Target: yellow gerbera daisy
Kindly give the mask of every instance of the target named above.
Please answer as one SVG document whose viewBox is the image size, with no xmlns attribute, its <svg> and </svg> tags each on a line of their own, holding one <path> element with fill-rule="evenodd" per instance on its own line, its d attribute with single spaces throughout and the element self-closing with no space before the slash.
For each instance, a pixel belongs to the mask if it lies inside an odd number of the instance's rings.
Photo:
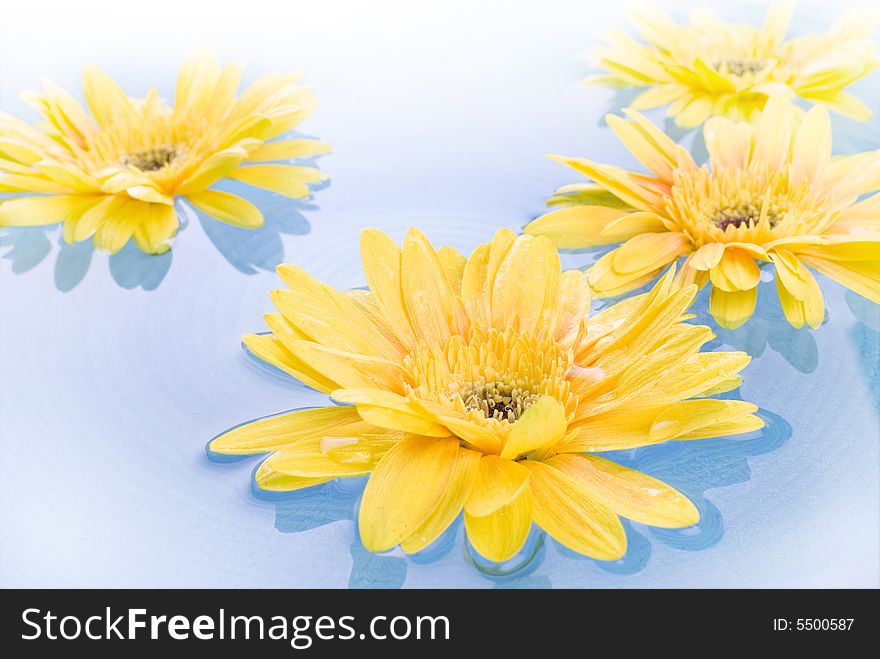
<svg viewBox="0 0 880 659">
<path fill-rule="evenodd" d="M 636 17 L 636 26 L 647 44 L 640 43 L 620 31 L 609 36 L 609 47 L 600 51 L 600 63 L 609 73 L 587 79 L 619 87 L 648 88 L 632 102 L 633 109 L 646 109 L 668 104 L 668 115 L 674 116 L 677 124 L 687 128 L 698 126 L 711 116 L 725 116 L 734 120 L 753 119 L 762 108 L 771 93 L 785 93 L 824 105 L 842 114 L 862 120 L 871 118 L 871 110 L 861 101 L 843 90 L 876 68 L 875 43 L 869 39 L 874 23 L 873 17 L 860 8 L 847 12 L 832 28 L 828 36 L 809 35 L 784 41 L 794 2 L 783 0 L 772 5 L 761 28 L 743 24 L 725 24 L 710 12 L 703 10 L 693 12 L 690 24 L 679 25 L 658 10 L 645 10 Z"/>
<path fill-rule="evenodd" d="M 751 431 L 763 426 L 752 403 L 701 397 L 738 386 L 738 373 L 750 360 L 744 352 L 698 352 L 711 335 L 709 328 L 682 323 L 697 287 L 674 291 L 668 275 L 652 291 L 606 309 L 587 320 L 591 295 L 582 271 L 562 272 L 557 251 L 548 239 L 498 231 L 491 243 L 479 246 L 468 259 L 450 247 L 435 250 L 421 233 L 411 229 L 400 248 L 377 229 L 362 233 L 362 258 L 369 290 L 338 292 L 288 264 L 277 270 L 289 288 L 270 295 L 279 312 L 265 316 L 272 335 L 246 335 L 243 340 L 254 354 L 347 405 L 287 413 L 238 427 L 213 440 L 209 448 L 224 454 L 272 453 L 255 472 L 259 487 L 287 491 L 342 477 L 370 474 L 358 516 L 361 537 L 368 550 L 385 551 L 399 544 L 411 553 L 430 545 L 464 510 L 466 532 L 475 549 L 490 560 L 504 561 L 521 549 L 533 521 L 570 549 L 601 559 L 617 559 L 625 553 L 626 537 L 618 516 L 661 527 L 685 527 L 698 522 L 698 511 L 685 496 L 662 482 L 592 453 Z"/>
<path fill-rule="evenodd" d="M 759 261 L 772 263 L 776 269 L 776 283 L 783 310 L 791 325 L 818 327 L 825 316 L 822 292 L 806 264 L 875 302 L 880 302 L 880 194 L 859 201 L 860 196 L 880 189 L 880 150 L 832 159 L 830 118 L 824 108 L 814 107 L 801 119 L 790 102 L 776 96 L 769 101 L 757 125 L 715 117 L 703 129 L 711 166 L 697 166 L 688 153 L 637 112 L 625 111 L 632 121 L 609 115 L 606 119 L 620 140 L 652 172 L 650 176 L 578 158 L 555 158 L 591 178 L 596 184 L 566 186 L 551 203 L 574 204 L 546 214 L 525 227 L 526 233 L 549 236 L 560 247 L 574 248 L 627 241 L 598 260 L 588 271 L 591 288 L 600 296 L 615 296 L 646 284 L 679 257 L 688 256 L 678 278 L 683 283 L 711 284 L 710 311 L 721 326 L 731 329 L 741 326 L 754 312 L 760 275 Z"/>
<path fill-rule="evenodd" d="M 143 99 L 129 98 L 107 74 L 91 66 L 84 73 L 84 96 L 91 114 L 59 86 L 45 80 L 43 93 L 30 93 L 24 97 L 46 120 L 35 126 L 0 112 L 0 192 L 27 194 L 0 202 L 0 225 L 30 226 L 63 222 L 66 242 L 82 241 L 94 234 L 95 246 L 116 253 L 132 236 L 139 248 L 148 253 L 166 252 L 178 228 L 174 197 L 182 197 L 199 210 L 219 220 L 241 227 L 254 228 L 263 224 L 262 214 L 253 204 L 236 195 L 209 187 L 225 177 L 296 198 L 309 195 L 307 184 L 322 181 L 325 177 L 318 169 L 271 162 L 326 153 L 329 145 L 312 139 L 271 140 L 295 128 L 315 107 L 316 101 L 308 88 L 297 83 L 297 75 L 270 75 L 259 79 L 236 97 L 243 67 L 231 65 L 223 68 L 211 54 L 198 53 L 186 61 L 178 77 L 173 108 L 162 102 L 154 88 Z"/>
</svg>

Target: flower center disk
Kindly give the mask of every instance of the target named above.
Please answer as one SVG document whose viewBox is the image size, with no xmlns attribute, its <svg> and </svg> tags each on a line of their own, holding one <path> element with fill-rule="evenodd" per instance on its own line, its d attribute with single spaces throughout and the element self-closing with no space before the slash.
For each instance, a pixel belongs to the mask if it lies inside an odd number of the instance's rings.
<svg viewBox="0 0 880 659">
<path fill-rule="evenodd" d="M 714 63 L 713 66 L 717 71 L 721 71 L 723 66 L 730 74 L 737 77 L 741 77 L 747 74 L 754 74 L 761 71 L 766 67 L 766 63 L 758 60 L 742 59 L 733 58 L 725 60 L 721 60 Z"/>
<path fill-rule="evenodd" d="M 126 166 L 133 166 L 145 172 L 153 172 L 161 170 L 173 163 L 180 155 L 180 150 L 175 145 L 163 145 L 132 152 L 123 158 L 123 164 Z"/>
<path fill-rule="evenodd" d="M 488 418 L 493 418 L 497 420 L 506 420 L 512 423 L 519 419 L 523 412 L 541 396 L 524 384 L 511 384 L 501 381 L 479 383 L 465 383 L 457 392 L 461 397 L 467 410 L 479 410 Z"/>
<path fill-rule="evenodd" d="M 723 231 L 729 227 L 738 228 L 742 226 L 753 227 L 757 225 L 761 217 L 761 207 L 752 203 L 746 203 L 731 207 L 727 206 L 718 209 L 709 218 L 712 223 Z M 768 210 L 767 219 L 771 228 L 776 227 L 780 218 L 780 214 L 774 203 Z"/>
<path fill-rule="evenodd" d="M 517 422 L 526 410 L 543 396 L 551 396 L 568 408 L 574 409 L 576 401 L 570 390 L 570 384 L 566 376 L 573 359 L 571 352 L 548 337 L 540 334 L 520 334 L 509 328 L 505 330 L 474 330 L 467 336 L 453 336 L 443 349 L 421 349 L 409 354 L 404 360 L 411 377 L 410 392 L 419 399 L 433 402 L 455 411 L 474 423 L 503 432 L 505 427 Z"/>
</svg>

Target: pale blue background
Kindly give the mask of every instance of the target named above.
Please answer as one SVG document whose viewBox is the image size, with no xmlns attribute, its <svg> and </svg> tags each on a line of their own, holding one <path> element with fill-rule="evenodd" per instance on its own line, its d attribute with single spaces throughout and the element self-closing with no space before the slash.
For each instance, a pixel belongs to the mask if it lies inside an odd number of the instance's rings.
<svg viewBox="0 0 880 659">
<path fill-rule="evenodd" d="M 538 568 L 525 578 L 499 583 L 484 578 L 462 558 L 461 538 L 448 538 L 424 557 L 368 556 L 358 547 L 352 520 L 357 493 L 325 490 L 272 502 L 256 499 L 249 490 L 254 460 L 225 464 L 208 462 L 203 447 L 213 435 L 242 421 L 299 406 L 322 404 L 323 397 L 260 369 L 241 354 L 239 335 L 261 329 L 270 289 L 280 284 L 271 270 L 283 257 L 338 287 L 363 286 L 357 251 L 359 228 L 376 225 L 399 239 L 409 225 L 419 225 L 434 242 L 470 250 L 499 227 L 518 228 L 541 211 L 544 197 L 576 176 L 542 156 L 556 152 L 629 165 L 634 164 L 600 120 L 613 102 L 609 90 L 577 84 L 590 66 L 581 56 L 611 26 L 624 25 L 625 2 L 442 3 L 236 2 L 94 2 L 37 2 L 4 10 L 0 33 L 0 109 L 31 118 L 16 94 L 48 76 L 75 91 L 83 64 L 98 63 L 136 94 L 152 82 L 169 98 L 177 65 L 193 44 L 208 44 L 226 59 L 247 61 L 249 79 L 272 70 L 302 69 L 322 104 L 301 130 L 334 143 L 334 153 L 319 160 L 333 182 L 316 193 L 311 207 L 264 194 L 254 196 L 270 217 L 267 229 L 251 233 L 193 219 L 175 242 L 172 257 L 146 258 L 131 250 L 111 259 L 76 248 L 60 249 L 58 229 L 3 233 L 0 265 L 0 586 L 488 586 L 625 587 L 878 586 L 878 574 L 878 362 L 880 355 L 878 309 L 822 279 L 830 317 L 818 332 L 792 331 L 780 320 L 774 294 L 765 294 L 757 317 L 741 332 L 721 334 L 724 342 L 757 354 L 745 374 L 742 396 L 779 415 L 771 437 L 660 449 L 626 458 L 694 495 L 706 518 L 695 532 L 658 533 L 631 527 L 631 554 L 618 565 L 577 558 L 548 542 Z M 878 148 L 878 125 L 836 120 L 839 150 Z M 828 3 L 804 2 L 796 26 L 824 28 L 833 12 Z M 878 107 L 878 75 L 855 90 Z M 728 17 L 761 15 L 758 2 L 720 12 Z M 567 255 L 571 267 L 587 264 L 593 255 Z M 698 3 L 665 3 L 679 15 Z"/>
</svg>

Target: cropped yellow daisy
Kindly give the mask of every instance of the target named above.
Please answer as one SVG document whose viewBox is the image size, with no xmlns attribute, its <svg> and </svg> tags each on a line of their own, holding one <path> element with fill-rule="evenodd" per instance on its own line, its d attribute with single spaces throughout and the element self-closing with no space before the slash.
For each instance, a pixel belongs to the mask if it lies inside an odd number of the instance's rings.
<svg viewBox="0 0 880 659">
<path fill-rule="evenodd" d="M 692 12 L 690 24 L 678 24 L 658 10 L 645 9 L 636 16 L 635 25 L 646 43 L 641 43 L 619 31 L 609 36 L 609 46 L 599 51 L 600 64 L 607 72 L 587 79 L 617 87 L 646 88 L 630 105 L 636 110 L 666 105 L 679 126 L 687 128 L 698 126 L 711 116 L 723 116 L 736 120 L 752 120 L 763 107 L 770 94 L 783 93 L 826 106 L 844 115 L 863 120 L 871 117 L 871 111 L 863 102 L 845 91 L 846 87 L 871 72 L 877 65 L 876 44 L 868 38 L 875 24 L 873 13 L 857 8 L 849 11 L 836 22 L 827 37 L 812 34 L 788 40 L 784 39 L 795 2 L 784 0 L 773 3 L 761 28 L 745 24 L 726 24 L 706 10 Z"/>
<path fill-rule="evenodd" d="M 625 242 L 598 260 L 588 271 L 591 288 L 600 296 L 615 296 L 645 285 L 679 257 L 687 257 L 678 277 L 681 283 L 711 284 L 710 311 L 722 327 L 737 328 L 754 313 L 762 261 L 775 265 L 778 294 L 786 317 L 793 326 L 819 327 L 824 317 L 823 295 L 807 264 L 876 303 L 880 303 L 880 195 L 861 197 L 880 189 L 880 150 L 833 158 L 831 128 L 827 110 L 817 106 L 803 116 L 784 98 L 772 97 L 756 125 L 715 117 L 703 126 L 710 166 L 698 166 L 687 152 L 637 112 L 625 111 L 630 120 L 610 115 L 606 119 L 620 140 L 651 173 L 643 174 L 578 158 L 556 158 L 594 181 L 563 188 L 551 202 L 565 206 L 537 219 L 525 228 L 528 234 L 549 236 L 559 247 L 572 248 Z"/>
<path fill-rule="evenodd" d="M 154 88 L 143 98 L 130 98 L 107 74 L 92 66 L 84 72 L 83 89 L 89 113 L 69 94 L 51 81 L 44 81 L 43 93 L 27 93 L 24 98 L 45 120 L 35 126 L 0 112 L 0 192 L 16 195 L 0 203 L 0 225 L 27 226 L 64 222 L 64 240 L 73 243 L 93 236 L 96 247 L 115 253 L 132 237 L 139 248 L 149 254 L 167 251 L 179 225 L 174 206 L 175 197 L 185 198 L 195 208 L 221 221 L 250 229 L 264 224 L 259 208 L 239 196 L 209 187 L 225 177 L 296 198 L 309 196 L 307 184 L 322 181 L 325 177 L 318 169 L 276 162 L 328 152 L 328 144 L 312 139 L 274 139 L 295 128 L 315 108 L 316 101 L 308 88 L 297 83 L 297 75 L 267 75 L 237 94 L 243 69 L 234 65 L 222 67 L 214 56 L 200 51 L 185 62 L 178 77 L 173 108 L 164 103 Z"/>
<path fill-rule="evenodd" d="M 338 292 L 289 264 L 277 269 L 288 288 L 270 294 L 279 312 L 265 315 L 271 334 L 243 337 L 252 353 L 346 405 L 286 413 L 240 426 L 212 440 L 212 451 L 230 454 L 272 453 L 255 472 L 260 488 L 292 491 L 336 478 L 370 474 L 358 515 L 361 538 L 367 550 L 385 551 L 399 544 L 407 552 L 418 552 L 437 538 L 463 511 L 467 535 L 478 553 L 493 561 L 508 560 L 522 547 L 534 521 L 559 542 L 577 552 L 600 559 L 618 559 L 626 551 L 626 537 L 619 516 L 658 527 L 687 527 L 698 522 L 699 512 L 685 496 L 665 483 L 601 457 L 597 452 L 748 432 L 763 426 L 752 403 L 711 399 L 710 394 L 735 388 L 750 357 L 743 352 L 699 352 L 712 333 L 707 327 L 683 323 L 697 287 L 674 290 L 670 274 L 652 290 L 588 317 L 591 293 L 582 271 L 562 271 L 557 251 L 548 239 L 501 231 L 467 258 L 448 246 L 436 251 L 421 233 L 411 229 L 400 247 L 380 231 L 367 229 L 362 235 L 362 258 L 369 289 Z"/>
</svg>

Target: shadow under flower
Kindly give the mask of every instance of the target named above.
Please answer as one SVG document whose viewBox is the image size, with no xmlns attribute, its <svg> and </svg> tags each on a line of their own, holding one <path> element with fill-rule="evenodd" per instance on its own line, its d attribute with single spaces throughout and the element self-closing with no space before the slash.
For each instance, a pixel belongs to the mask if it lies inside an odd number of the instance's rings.
<svg viewBox="0 0 880 659">
<path fill-rule="evenodd" d="M 281 533 L 299 533 L 340 521 L 353 521 L 353 538 L 350 548 L 352 559 L 352 569 L 348 582 L 349 588 L 402 588 L 407 572 L 407 559 L 398 556 L 368 552 L 361 543 L 357 531 L 357 509 L 367 478 L 363 478 L 339 479 L 314 487 L 287 493 L 272 493 L 261 490 L 252 483 L 252 490 L 256 498 L 274 503 L 275 509 L 275 528 Z"/>
<path fill-rule="evenodd" d="M 716 334 L 719 341 L 735 349 L 746 352 L 754 358 L 760 357 L 768 346 L 799 372 L 807 374 L 817 370 L 819 358 L 818 347 L 812 329 L 806 326 L 798 329 L 792 327 L 784 316 L 774 281 L 763 281 L 759 284 L 756 307 L 752 317 L 742 326 L 734 330 L 729 330 L 719 326 L 709 312 L 709 298 L 710 290 L 708 286 L 701 290 L 692 308 L 692 312 L 696 314 L 695 322 L 710 326 Z M 765 270 L 772 278 L 776 275 Z M 826 322 L 829 314 L 826 308 Z"/>
<path fill-rule="evenodd" d="M 5 227 L 0 234 L 0 247 L 9 249 L 3 254 L 2 258 L 11 262 L 11 269 L 14 274 L 21 274 L 35 267 L 51 252 L 52 246 L 47 234 L 53 227 Z"/>
<path fill-rule="evenodd" d="M 852 339 L 859 352 L 859 364 L 870 389 L 871 397 L 878 415 L 880 415 L 880 306 L 848 290 L 845 297 L 848 306 L 858 321 L 849 331 Z"/>
<path fill-rule="evenodd" d="M 282 235 L 305 235 L 312 229 L 302 212 L 316 210 L 317 206 L 305 200 L 296 200 L 274 193 L 263 193 L 256 202 L 263 214 L 265 221 L 264 225 L 255 229 L 240 228 L 220 222 L 197 211 L 193 210 L 208 238 L 221 254 L 235 269 L 244 274 L 254 274 L 261 270 L 270 271 L 285 260 Z M 224 181 L 212 188 L 245 197 L 253 197 L 245 185 L 232 181 Z M 329 181 L 312 187 L 313 192 L 329 186 Z"/>
<path fill-rule="evenodd" d="M 725 534 L 722 513 L 706 495 L 706 490 L 746 482 L 752 477 L 747 458 L 776 450 L 790 438 L 792 431 L 790 424 L 777 414 L 761 409 L 758 414 L 767 424 L 762 429 L 746 435 L 690 441 L 672 441 L 657 445 L 624 451 L 606 452 L 603 456 L 628 467 L 642 471 L 677 488 L 689 497 L 700 511 L 701 517 L 699 524 L 681 529 L 665 529 L 624 521 L 628 544 L 627 554 L 618 561 L 593 561 L 604 571 L 623 575 L 637 573 L 647 566 L 652 552 L 652 540 L 676 549 L 688 551 L 704 550 L 718 544 Z M 591 560 L 558 544 L 554 543 L 561 554 L 577 559 Z M 734 394 L 723 398 L 736 398 Z"/>
<path fill-rule="evenodd" d="M 69 244 L 60 239 L 60 228 L 57 224 L 45 227 L 6 227 L 0 235 L 0 247 L 11 247 L 2 258 L 11 262 L 13 274 L 22 274 L 37 266 L 53 252 L 51 233 L 58 233 L 58 247 L 54 270 L 55 287 L 62 292 L 71 292 L 85 277 L 93 261 L 94 248 L 90 240 Z M 160 255 L 148 255 L 141 251 L 130 241 L 123 249 L 107 258 L 112 279 L 122 288 L 131 289 L 140 287 L 145 290 L 153 290 L 158 287 L 170 268 L 172 255 L 170 251 Z"/>
</svg>

